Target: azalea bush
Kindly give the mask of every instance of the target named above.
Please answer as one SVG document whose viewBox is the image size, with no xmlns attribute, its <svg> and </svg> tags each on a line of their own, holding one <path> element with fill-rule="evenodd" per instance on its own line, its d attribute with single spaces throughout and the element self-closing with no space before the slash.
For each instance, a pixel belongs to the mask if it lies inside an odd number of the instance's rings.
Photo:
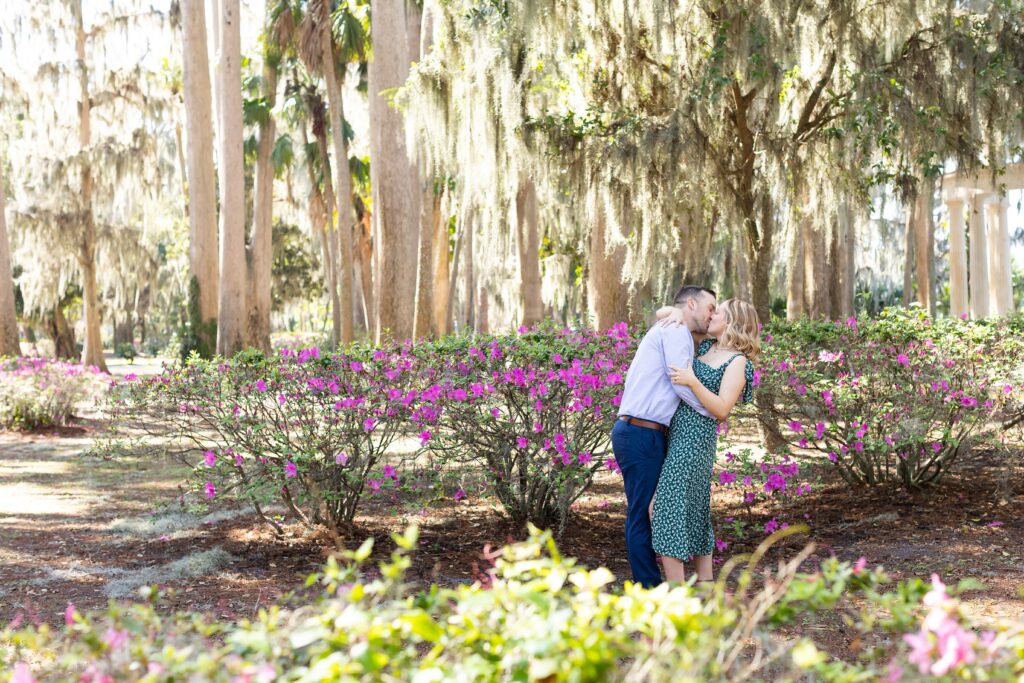
<svg viewBox="0 0 1024 683">
<path fill-rule="evenodd" d="M 762 410 L 759 416 L 794 445 L 823 452 L 849 483 L 868 486 L 894 482 L 913 489 L 936 481 L 958 456 L 992 434 L 991 427 L 998 422 L 1014 389 L 1008 375 L 1015 364 L 1011 330 L 1003 323 L 932 320 L 918 309 L 889 309 L 874 320 L 850 319 L 844 322 L 820 322 L 776 323 L 766 334 L 765 354 L 757 380 L 771 410 Z"/>
<path fill-rule="evenodd" d="M 419 407 L 414 358 L 408 344 L 377 347 L 356 344 L 333 353 L 322 353 L 316 346 L 295 351 L 285 347 L 268 358 L 255 351 L 241 352 L 229 361 L 191 358 L 182 366 L 167 367 L 162 375 L 149 378 L 132 377 L 113 397 L 114 415 L 142 427 L 154 424 L 167 426 L 171 433 L 191 445 L 194 485 L 209 500 L 228 494 L 251 502 L 262 517 L 273 523 L 261 507 L 277 499 L 299 520 L 308 525 L 323 524 L 336 532 L 351 523 L 360 500 L 384 453 L 407 428 L 412 415 Z"/>
<path fill-rule="evenodd" d="M 420 397 L 434 408 L 420 415 L 423 441 L 442 462 L 468 463 L 483 470 L 485 486 L 516 524 L 554 525 L 563 530 L 574 502 L 585 492 L 598 468 L 616 466 L 609 452 L 609 436 L 616 417 L 624 376 L 637 342 L 623 323 L 605 332 L 578 331 L 547 326 L 500 336 L 447 337 L 416 349 L 422 368 L 427 368 L 431 384 Z"/>
<path fill-rule="evenodd" d="M 64 425 L 73 417 L 77 406 L 82 402 L 100 395 L 109 377 L 95 369 L 68 362 L 42 358 L 23 357 L 19 358 L 0 359 L 0 429 L 31 429 Z"/>
<path fill-rule="evenodd" d="M 632 583 L 619 589 L 607 568 L 585 569 L 560 554 L 549 533 L 532 530 L 529 539 L 488 557 L 493 563 L 486 580 L 463 586 L 416 591 L 405 579 L 417 540 L 415 528 L 395 537 L 397 549 L 372 580 L 362 568 L 372 549 L 372 539 L 307 582 L 323 586 L 322 597 L 298 609 L 275 607 L 261 611 L 255 619 L 228 625 L 205 615 L 183 612 L 161 614 L 162 593 L 148 589 L 149 603 L 111 606 L 105 613 L 84 613 L 68 605 L 63 631 L 16 625 L 0 632 L 0 680 L 27 683 L 52 680 L 105 681 L 392 681 L 503 680 L 601 682 L 611 681 L 814 680 L 963 680 L 1012 681 L 1024 673 L 1024 623 L 1007 623 L 982 631 L 964 615 L 955 596 L 934 576 L 931 588 L 916 578 L 891 589 L 884 571 L 828 560 L 813 574 L 796 571 L 812 547 L 773 570 L 760 569 L 758 560 L 781 533 L 765 541 L 751 558 L 741 558 L 722 570 L 734 578 L 734 590 L 727 591 L 723 580 L 703 592 L 687 584 L 646 589 Z M 790 635 L 795 624 L 825 610 L 840 613 L 864 645 L 857 661 L 834 660 L 807 637 Z"/>
<path fill-rule="evenodd" d="M 801 478 L 801 465 L 789 454 L 755 453 L 754 449 L 724 443 L 719 446 L 719 464 L 711 485 L 719 489 L 736 491 L 741 498 L 745 515 L 741 518 L 730 516 L 722 518 L 722 524 L 733 538 L 743 539 L 756 528 L 767 535 L 789 527 L 789 522 L 774 516 L 762 525 L 754 523 L 754 506 L 765 505 L 770 509 L 781 508 L 792 499 L 812 492 L 812 485 Z M 720 533 L 716 538 L 716 551 L 721 552 L 728 548 L 728 543 Z"/>
</svg>

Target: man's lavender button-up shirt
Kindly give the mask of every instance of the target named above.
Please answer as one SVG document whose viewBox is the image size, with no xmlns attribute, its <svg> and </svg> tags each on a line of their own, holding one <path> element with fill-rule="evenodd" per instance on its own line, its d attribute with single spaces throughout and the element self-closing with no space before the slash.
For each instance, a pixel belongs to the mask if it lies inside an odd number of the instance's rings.
<svg viewBox="0 0 1024 683">
<path fill-rule="evenodd" d="M 694 356 L 693 339 L 690 330 L 682 325 L 673 324 L 667 326 L 655 325 L 648 331 L 638 346 L 627 373 L 622 399 L 618 411 L 618 416 L 627 416 L 656 422 L 668 426 L 681 400 L 685 402 L 702 415 L 712 417 L 690 388 L 672 384 L 669 374 L 669 366 L 689 367 Z"/>
</svg>

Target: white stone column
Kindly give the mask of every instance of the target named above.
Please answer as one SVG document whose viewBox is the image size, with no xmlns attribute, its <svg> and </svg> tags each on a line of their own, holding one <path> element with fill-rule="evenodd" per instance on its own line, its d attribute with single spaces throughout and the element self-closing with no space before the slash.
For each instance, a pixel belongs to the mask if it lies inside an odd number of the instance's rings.
<svg viewBox="0 0 1024 683">
<path fill-rule="evenodd" d="M 988 238 L 990 313 L 997 316 L 1004 316 L 1014 311 L 1012 287 L 1011 253 L 1008 220 L 1008 198 L 993 195 L 986 205 L 986 225 Z"/>
<path fill-rule="evenodd" d="M 984 220 L 984 202 L 986 195 L 976 195 L 969 204 L 969 274 L 970 296 L 970 314 L 973 319 L 981 319 L 989 316 L 989 288 L 987 239 Z"/>
<path fill-rule="evenodd" d="M 968 312 L 967 261 L 964 210 L 965 203 L 963 199 L 957 196 L 945 197 L 945 202 L 948 212 L 950 251 L 950 317 L 958 317 Z"/>
</svg>

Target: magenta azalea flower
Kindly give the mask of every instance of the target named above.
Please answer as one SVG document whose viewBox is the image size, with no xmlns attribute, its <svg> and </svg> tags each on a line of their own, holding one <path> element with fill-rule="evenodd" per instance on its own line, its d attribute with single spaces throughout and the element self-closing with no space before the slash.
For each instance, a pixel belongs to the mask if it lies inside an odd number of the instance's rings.
<svg viewBox="0 0 1024 683">
<path fill-rule="evenodd" d="M 210 450 L 206 450 L 204 454 L 204 462 L 207 467 L 213 467 L 216 463 L 216 456 L 214 452 Z"/>
<path fill-rule="evenodd" d="M 216 495 L 216 489 L 213 483 L 209 481 L 205 482 L 205 494 L 208 499 L 213 499 Z"/>
<path fill-rule="evenodd" d="M 286 464 L 285 469 L 285 476 L 288 478 L 292 478 L 296 477 L 297 473 L 297 467 L 295 463 L 289 460 Z"/>
<path fill-rule="evenodd" d="M 349 459 L 348 455 L 344 452 L 339 452 L 335 457 L 335 462 L 339 465 L 346 465 Z"/>
</svg>

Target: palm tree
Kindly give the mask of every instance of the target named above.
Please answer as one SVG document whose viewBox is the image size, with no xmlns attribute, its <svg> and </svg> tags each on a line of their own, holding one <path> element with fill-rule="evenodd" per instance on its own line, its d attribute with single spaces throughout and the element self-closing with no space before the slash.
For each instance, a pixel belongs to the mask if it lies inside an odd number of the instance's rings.
<svg viewBox="0 0 1024 683">
<path fill-rule="evenodd" d="M 355 218 L 352 196 L 351 175 L 348 171 L 348 152 L 344 129 L 344 111 L 342 88 L 347 65 L 353 61 L 366 59 L 367 45 L 367 16 L 365 6 L 353 8 L 344 0 L 332 9 L 330 0 L 309 0 L 299 31 L 299 55 L 309 71 L 323 76 L 326 88 L 335 169 L 333 195 L 336 203 L 331 209 L 337 214 L 337 225 L 330 238 L 337 247 L 337 285 L 340 290 L 336 300 L 340 303 L 338 340 L 345 344 L 353 339 L 352 288 L 353 284 L 352 249 L 352 228 Z"/>
</svg>

